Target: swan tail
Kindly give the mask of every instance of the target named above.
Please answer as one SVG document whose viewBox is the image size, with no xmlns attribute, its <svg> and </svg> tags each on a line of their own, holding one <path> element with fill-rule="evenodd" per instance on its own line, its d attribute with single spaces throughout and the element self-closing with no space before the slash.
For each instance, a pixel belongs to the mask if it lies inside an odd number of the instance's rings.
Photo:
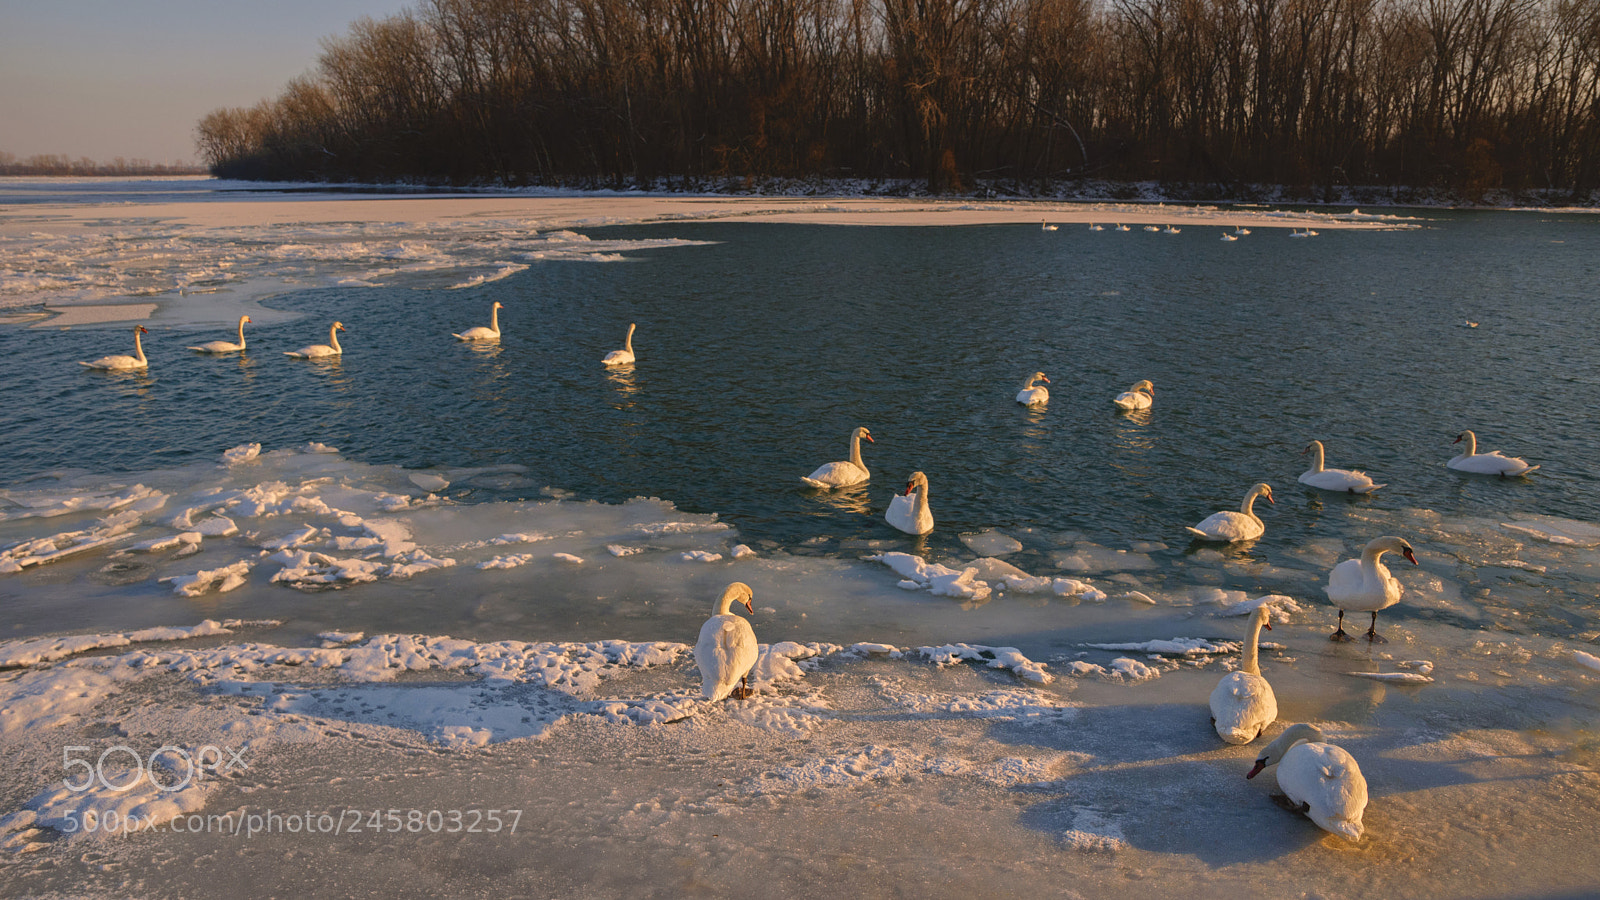
<svg viewBox="0 0 1600 900">
<path fill-rule="evenodd" d="M 1213 536 L 1193 527 L 1186 526 L 1186 530 L 1192 534 L 1201 538 L 1207 539 L 1211 539 Z"/>
</svg>

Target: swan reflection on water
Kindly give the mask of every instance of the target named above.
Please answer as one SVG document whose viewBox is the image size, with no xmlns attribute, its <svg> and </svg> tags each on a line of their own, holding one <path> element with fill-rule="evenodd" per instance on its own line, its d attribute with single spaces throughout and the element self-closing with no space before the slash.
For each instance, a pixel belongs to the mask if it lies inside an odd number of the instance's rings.
<svg viewBox="0 0 1600 900">
<path fill-rule="evenodd" d="M 864 482 L 859 484 L 827 490 L 801 486 L 800 490 L 827 508 L 814 511 L 815 515 L 831 517 L 834 513 L 854 513 L 864 515 L 873 515 L 869 483 Z"/>
<path fill-rule="evenodd" d="M 640 391 L 635 378 L 635 370 L 632 363 L 608 367 L 606 371 L 606 376 L 624 402 L 617 404 L 613 408 L 621 409 L 630 408 L 634 405 L 632 401 L 634 395 Z"/>
</svg>

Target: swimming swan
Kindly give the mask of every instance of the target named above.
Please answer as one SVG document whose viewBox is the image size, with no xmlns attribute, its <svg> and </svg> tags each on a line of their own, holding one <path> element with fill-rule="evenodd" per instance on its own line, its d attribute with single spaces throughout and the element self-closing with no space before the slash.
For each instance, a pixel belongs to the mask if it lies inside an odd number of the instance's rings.
<svg viewBox="0 0 1600 900">
<path fill-rule="evenodd" d="M 244 325 L 252 321 L 248 315 L 242 315 L 238 323 L 238 342 L 214 341 L 204 343 L 197 346 L 193 346 L 186 348 L 198 352 L 216 354 L 234 352 L 243 352 L 246 348 L 246 343 L 244 335 Z"/>
<path fill-rule="evenodd" d="M 1142 380 L 1132 385 L 1129 390 L 1118 395 L 1113 401 L 1114 405 L 1123 410 L 1137 410 L 1150 408 L 1153 404 L 1153 383 L 1147 380 Z"/>
<path fill-rule="evenodd" d="M 1324 468 L 1324 447 L 1320 441 L 1312 440 L 1303 451 L 1301 455 L 1314 452 L 1312 467 L 1298 477 L 1299 482 L 1322 490 L 1341 491 L 1356 494 L 1365 494 L 1386 486 L 1375 482 L 1363 472 L 1349 470 Z"/>
<path fill-rule="evenodd" d="M 341 322 L 336 321 L 330 326 L 329 339 L 329 344 L 310 345 L 294 351 L 284 352 L 288 357 L 304 359 L 319 358 L 342 355 L 342 348 L 338 342 L 337 333 L 345 329 Z"/>
<path fill-rule="evenodd" d="M 1323 829 L 1352 841 L 1359 840 L 1363 832 L 1362 816 L 1369 797 L 1366 782 L 1355 759 L 1342 748 L 1325 742 L 1322 733 L 1314 727 L 1303 723 L 1291 726 L 1266 747 L 1246 777 L 1253 778 L 1268 766 L 1277 765 L 1276 777 L 1280 788 L 1289 800 Z"/>
<path fill-rule="evenodd" d="M 632 365 L 636 360 L 631 340 L 636 328 L 636 323 L 630 323 L 625 341 L 624 349 L 611 351 L 602 359 L 602 363 L 607 366 Z"/>
<path fill-rule="evenodd" d="M 498 341 L 502 335 L 498 322 L 498 311 L 505 307 L 496 300 L 491 307 L 491 323 L 489 327 L 478 326 L 470 328 L 458 334 L 452 332 L 452 336 L 462 341 Z"/>
<path fill-rule="evenodd" d="M 1412 548 L 1406 541 L 1398 537 L 1388 536 L 1372 540 L 1365 546 L 1359 559 L 1349 559 L 1340 563 L 1331 571 L 1325 591 L 1333 604 L 1340 608 L 1338 627 L 1329 640 L 1342 641 L 1354 640 L 1341 628 L 1345 612 L 1369 611 L 1372 617 L 1367 637 L 1370 642 L 1387 642 L 1375 630 L 1376 612 L 1394 605 L 1400 600 L 1403 589 L 1379 558 L 1386 552 L 1400 553 L 1414 565 L 1418 564 Z"/>
<path fill-rule="evenodd" d="M 864 427 L 857 427 L 851 431 L 849 446 L 849 459 L 827 463 L 815 470 L 810 476 L 802 477 L 803 482 L 812 487 L 822 489 L 829 489 L 848 486 L 868 482 L 870 474 L 861 457 L 860 444 L 862 439 L 875 443 L 868 429 Z"/>
<path fill-rule="evenodd" d="M 908 534 L 919 535 L 930 533 L 934 527 L 934 520 L 930 510 L 928 480 L 924 473 L 917 471 L 910 476 L 904 494 L 893 497 L 885 516 L 887 523 Z"/>
<path fill-rule="evenodd" d="M 1467 441 L 1463 452 L 1447 462 L 1447 467 L 1454 470 L 1476 474 L 1498 475 L 1502 477 L 1521 475 L 1539 468 L 1538 464 L 1530 467 L 1524 459 L 1504 456 L 1499 450 L 1481 454 L 1476 452 L 1476 438 L 1473 431 L 1468 430 L 1460 433 L 1453 443 Z"/>
<path fill-rule="evenodd" d="M 109 355 L 90 362 L 84 362 L 80 361 L 80 365 L 93 369 L 109 371 L 144 369 L 148 367 L 148 361 L 142 349 L 141 335 L 149 332 L 141 325 L 137 325 L 134 330 L 135 342 L 135 352 L 134 356 L 124 355 Z"/>
<path fill-rule="evenodd" d="M 1050 382 L 1043 372 L 1035 372 L 1024 381 L 1021 389 L 1016 396 L 1017 403 L 1030 406 L 1047 404 L 1049 398 L 1049 392 L 1046 388 L 1034 386 L 1036 381 Z"/>
<path fill-rule="evenodd" d="M 702 625 L 694 653 L 696 662 L 702 677 L 702 695 L 713 703 L 732 695 L 739 699 L 749 697 L 748 675 L 758 658 L 758 645 L 752 628 L 747 620 L 730 612 L 733 602 L 740 602 L 753 616 L 753 593 L 749 585 L 735 581 L 728 586 L 714 606 L 715 614 Z"/>
<path fill-rule="evenodd" d="M 1270 630 L 1270 609 L 1264 604 L 1255 609 L 1250 617 L 1241 666 L 1238 670 L 1223 676 L 1211 694 L 1209 702 L 1213 723 L 1219 736 L 1229 744 L 1246 744 L 1256 739 L 1264 728 L 1276 720 L 1278 711 L 1275 695 L 1270 685 L 1260 673 L 1258 662 L 1258 643 L 1260 631 L 1264 627 Z"/>
<path fill-rule="evenodd" d="M 1270 503 L 1275 503 L 1270 486 L 1264 483 L 1258 483 L 1246 494 L 1238 512 L 1222 511 L 1213 514 L 1194 527 L 1187 527 L 1188 531 L 1202 539 L 1214 541 L 1231 542 L 1256 539 L 1264 534 L 1264 522 L 1253 513 L 1253 504 L 1257 496 L 1263 497 Z"/>
</svg>

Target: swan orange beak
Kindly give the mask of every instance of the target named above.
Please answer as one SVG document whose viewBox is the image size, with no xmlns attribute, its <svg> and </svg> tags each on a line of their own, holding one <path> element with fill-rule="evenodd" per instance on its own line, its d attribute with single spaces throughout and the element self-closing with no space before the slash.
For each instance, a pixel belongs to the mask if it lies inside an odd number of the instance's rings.
<svg viewBox="0 0 1600 900">
<path fill-rule="evenodd" d="M 1041 380 L 1046 383 L 1051 383 L 1049 378 L 1041 376 L 1040 380 Z"/>
<path fill-rule="evenodd" d="M 1270 619 L 1262 622 L 1264 629 L 1271 631 L 1272 627 L 1270 623 Z"/>
<path fill-rule="evenodd" d="M 1419 565 L 1419 564 L 1411 548 L 1407 547 L 1402 549 L 1402 553 L 1406 559 L 1408 559 L 1413 565 Z"/>
<path fill-rule="evenodd" d="M 1453 442 L 1452 440 L 1452 444 L 1459 443 L 1462 439 L 1459 435 Z"/>
<path fill-rule="evenodd" d="M 874 439 L 872 438 L 870 434 L 863 434 L 862 437 L 866 439 L 870 443 L 875 443 Z"/>
<path fill-rule="evenodd" d="M 752 615 L 754 611 L 752 603 L 750 599 L 744 599 L 743 603 L 749 613 Z"/>
<path fill-rule="evenodd" d="M 1246 778 L 1248 779 L 1252 779 L 1266 767 L 1266 762 L 1265 758 L 1257 760 L 1251 770 L 1247 773 Z"/>
</svg>

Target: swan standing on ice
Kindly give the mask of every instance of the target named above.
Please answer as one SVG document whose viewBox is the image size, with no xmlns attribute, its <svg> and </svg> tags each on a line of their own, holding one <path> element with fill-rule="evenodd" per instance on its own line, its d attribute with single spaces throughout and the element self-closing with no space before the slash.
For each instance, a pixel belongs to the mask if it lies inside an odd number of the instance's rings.
<svg viewBox="0 0 1600 900">
<path fill-rule="evenodd" d="M 851 431 L 848 459 L 825 464 L 806 477 L 802 477 L 802 481 L 813 488 L 830 489 L 865 483 L 869 480 L 870 474 L 861 457 L 860 443 L 863 438 L 870 443 L 875 443 L 868 429 L 864 427 L 857 427 Z"/>
<path fill-rule="evenodd" d="M 625 341 L 624 349 L 611 351 L 602 359 L 602 363 L 607 366 L 630 365 L 634 363 L 636 358 L 632 347 L 631 340 L 636 328 L 636 323 L 630 323 Z"/>
<path fill-rule="evenodd" d="M 238 323 L 238 342 L 214 341 L 204 343 L 197 346 L 193 346 L 186 348 L 195 351 L 205 353 L 217 354 L 235 352 L 243 352 L 246 348 L 246 343 L 244 335 L 244 325 L 252 321 L 248 315 L 242 315 Z"/>
<path fill-rule="evenodd" d="M 1481 454 L 1476 452 L 1476 437 L 1473 431 L 1468 430 L 1460 433 L 1453 443 L 1467 442 L 1463 452 L 1447 462 L 1447 467 L 1454 470 L 1476 474 L 1498 475 L 1502 477 L 1521 475 L 1539 468 L 1538 464 L 1529 466 L 1524 459 L 1504 456 L 1499 450 Z"/>
<path fill-rule="evenodd" d="M 1314 452 L 1312 467 L 1298 477 L 1300 483 L 1323 490 L 1347 492 L 1353 494 L 1365 494 L 1386 486 L 1375 482 L 1363 472 L 1349 470 L 1324 468 L 1324 447 L 1320 441 L 1312 440 L 1303 451 L 1301 455 Z"/>
<path fill-rule="evenodd" d="M 1035 386 L 1035 382 L 1042 381 L 1048 384 L 1050 381 L 1043 372 L 1035 372 L 1024 381 L 1020 390 L 1016 397 L 1016 402 L 1029 406 L 1046 404 L 1049 399 L 1049 392 L 1046 388 Z"/>
<path fill-rule="evenodd" d="M 295 358 L 305 359 L 329 357 L 342 355 L 342 350 L 337 337 L 337 333 L 345 329 L 341 322 L 336 321 L 330 326 L 329 339 L 329 344 L 308 345 L 295 351 L 286 351 L 285 355 Z"/>
<path fill-rule="evenodd" d="M 1291 805 L 1307 815 L 1321 828 L 1352 841 L 1359 840 L 1363 832 L 1362 816 L 1368 799 L 1366 782 L 1355 759 L 1342 748 L 1325 742 L 1322 733 L 1313 726 L 1304 723 L 1291 726 L 1266 747 L 1246 777 L 1253 778 L 1268 766 L 1277 765 L 1276 781 Z"/>
<path fill-rule="evenodd" d="M 923 472 L 917 471 L 910 476 L 904 494 L 893 497 L 885 516 L 887 523 L 908 534 L 917 535 L 927 534 L 934 529 L 934 521 L 929 504 L 929 491 L 927 478 Z"/>
<path fill-rule="evenodd" d="M 1132 385 L 1129 390 L 1118 395 L 1113 401 L 1114 405 L 1123 410 L 1138 410 L 1150 408 L 1153 404 L 1153 384 L 1148 380 L 1142 380 Z"/>
<path fill-rule="evenodd" d="M 1379 558 L 1386 552 L 1399 553 L 1416 566 L 1417 560 L 1409 543 L 1399 537 L 1387 536 L 1372 540 L 1364 548 L 1360 558 L 1342 561 L 1332 570 L 1325 591 L 1333 604 L 1340 608 L 1338 625 L 1330 640 L 1339 641 L 1354 640 L 1341 628 L 1345 612 L 1371 612 L 1371 622 L 1367 636 L 1369 642 L 1387 642 L 1375 630 L 1376 612 L 1398 603 L 1404 589 Z"/>
<path fill-rule="evenodd" d="M 1255 609 L 1250 617 L 1241 666 L 1238 670 L 1224 676 L 1210 695 L 1212 721 L 1219 736 L 1229 744 L 1246 744 L 1256 739 L 1264 728 L 1276 720 L 1278 711 L 1275 695 L 1270 685 L 1260 673 L 1258 662 L 1258 644 L 1260 631 L 1264 627 L 1271 631 L 1269 606 L 1263 604 Z"/>
<path fill-rule="evenodd" d="M 502 335 L 498 322 L 498 311 L 505 307 L 496 300 L 491 307 L 491 323 L 489 327 L 478 326 L 468 329 L 461 333 L 452 333 L 452 336 L 462 341 L 498 341 Z"/>
<path fill-rule="evenodd" d="M 753 616 L 753 592 L 749 586 L 740 581 L 729 585 L 714 606 L 715 614 L 702 625 L 695 649 L 695 659 L 702 677 L 702 695 L 710 702 L 720 701 L 732 694 L 738 699 L 749 697 L 748 674 L 758 659 L 758 645 L 752 628 L 747 620 L 729 611 L 734 602 L 742 603 Z"/>
<path fill-rule="evenodd" d="M 1187 527 L 1187 531 L 1204 540 L 1230 542 L 1257 539 L 1264 533 L 1264 522 L 1253 513 L 1253 503 L 1258 496 L 1264 497 L 1269 503 L 1275 503 L 1270 486 L 1264 483 L 1257 483 L 1245 496 L 1239 511 L 1221 511 L 1213 514 L 1194 527 Z"/>
<path fill-rule="evenodd" d="M 142 349 L 141 335 L 148 333 L 142 325 L 137 325 L 134 330 L 135 346 L 135 354 L 131 356 L 127 355 L 109 355 L 90 362 L 80 361 L 80 365 L 93 369 L 109 371 L 144 369 L 148 367 L 148 361 Z"/>
</svg>

